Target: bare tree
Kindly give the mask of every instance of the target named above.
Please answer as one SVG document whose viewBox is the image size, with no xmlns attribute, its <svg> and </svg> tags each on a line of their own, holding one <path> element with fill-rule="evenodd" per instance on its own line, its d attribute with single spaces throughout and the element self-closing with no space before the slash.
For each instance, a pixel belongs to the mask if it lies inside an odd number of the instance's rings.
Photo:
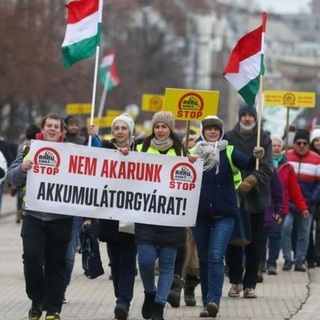
<svg viewBox="0 0 320 320">
<path fill-rule="evenodd" d="M 72 102 L 86 103 L 91 101 L 93 80 L 94 58 L 87 59 L 76 64 L 67 70 L 62 64 L 61 46 L 64 37 L 66 22 L 66 10 L 62 1 L 39 0 L 0 0 L 0 8 L 2 15 L 0 23 L 0 97 L 1 128 L 6 131 L 9 138 L 14 139 L 25 129 L 26 125 L 48 112 L 53 111 L 64 113 L 66 104 Z M 117 1 L 105 1 L 101 55 L 113 46 L 117 49 L 116 62 L 122 83 L 119 87 L 108 93 L 107 105 L 113 108 L 123 109 L 127 104 L 132 103 L 140 104 L 142 94 L 148 92 L 162 94 L 166 87 L 183 87 L 184 83 L 181 48 L 177 48 L 175 41 L 176 34 L 174 24 L 158 10 L 152 9 L 145 18 L 151 20 L 151 14 L 158 14 L 162 21 L 162 26 L 153 23 L 147 24 L 139 23 L 137 17 L 147 4 L 161 6 L 161 1 L 142 2 L 133 0 L 121 0 Z M 9 115 L 10 121 L 6 121 L 4 114 L 5 106 L 9 106 L 10 111 Z M 102 86 L 98 85 L 97 102 L 99 102 Z"/>
</svg>

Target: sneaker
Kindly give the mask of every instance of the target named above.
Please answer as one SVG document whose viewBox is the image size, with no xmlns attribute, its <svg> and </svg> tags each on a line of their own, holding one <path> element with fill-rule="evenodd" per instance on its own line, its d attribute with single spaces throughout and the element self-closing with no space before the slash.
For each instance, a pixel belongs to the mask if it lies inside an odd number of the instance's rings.
<svg viewBox="0 0 320 320">
<path fill-rule="evenodd" d="M 228 296 L 231 297 L 238 297 L 240 296 L 240 292 L 243 290 L 243 286 L 240 282 L 240 284 L 232 284 L 232 285 L 228 293 Z"/>
<path fill-rule="evenodd" d="M 46 318 L 45 316 L 45 320 L 60 320 L 60 315 L 57 311 L 56 313 L 47 313 Z"/>
<path fill-rule="evenodd" d="M 218 312 L 219 312 L 219 308 L 217 304 L 215 302 L 211 301 L 212 302 L 209 302 L 207 306 L 207 310 L 209 315 L 209 317 L 213 317 L 214 319 L 216 317 Z"/>
<path fill-rule="evenodd" d="M 296 264 L 295 262 L 295 266 L 294 271 L 302 272 L 306 272 L 307 270 L 305 265 L 303 264 L 305 263 L 301 263 L 297 262 Z"/>
<path fill-rule="evenodd" d="M 257 296 L 254 289 L 252 288 L 246 288 L 244 291 L 244 298 L 250 299 L 257 298 Z"/>
<path fill-rule="evenodd" d="M 290 271 L 292 267 L 292 262 L 289 260 L 285 260 L 282 270 L 285 271 Z"/>
<path fill-rule="evenodd" d="M 122 320 L 127 320 L 128 316 L 129 310 L 127 306 L 123 304 L 120 304 L 116 306 L 114 310 L 115 318 L 115 319 Z"/>
<path fill-rule="evenodd" d="M 203 317 L 209 317 L 209 313 L 206 307 L 204 308 L 203 309 L 200 313 L 199 316 L 200 317 L 202 318 Z"/>
<path fill-rule="evenodd" d="M 277 275 L 276 267 L 272 266 L 269 266 L 268 269 L 268 275 Z"/>
<path fill-rule="evenodd" d="M 263 274 L 261 270 L 258 270 L 257 277 L 257 283 L 262 283 L 263 281 Z"/>
<path fill-rule="evenodd" d="M 40 302 L 32 301 L 32 304 L 28 314 L 29 320 L 39 320 L 41 318 L 42 314 L 42 304 Z"/>
</svg>

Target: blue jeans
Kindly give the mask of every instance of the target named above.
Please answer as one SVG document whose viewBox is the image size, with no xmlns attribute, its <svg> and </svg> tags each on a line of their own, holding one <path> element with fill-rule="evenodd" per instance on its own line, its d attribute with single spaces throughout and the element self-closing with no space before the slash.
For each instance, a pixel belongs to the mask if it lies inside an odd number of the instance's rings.
<svg viewBox="0 0 320 320">
<path fill-rule="evenodd" d="M 74 216 L 73 218 L 73 222 L 71 235 L 71 239 L 69 243 L 66 258 L 66 265 L 65 284 L 65 288 L 70 284 L 71 276 L 73 269 L 75 260 L 75 256 L 80 245 L 80 237 L 79 239 L 81 229 L 83 222 L 83 217 L 78 217 Z"/>
<path fill-rule="evenodd" d="M 229 242 L 234 226 L 234 217 L 215 218 L 209 225 L 198 225 L 192 228 L 193 233 L 197 247 L 198 253 L 200 273 L 200 280 L 203 306 L 207 306 L 208 303 L 212 301 L 219 305 L 222 294 L 222 290 L 224 281 L 224 258 L 227 246 Z"/>
<path fill-rule="evenodd" d="M 175 262 L 177 251 L 177 247 L 159 246 L 151 244 L 141 243 L 137 243 L 138 255 L 138 260 L 140 276 L 141 277 L 145 292 L 156 292 L 155 302 L 165 305 L 169 294 L 174 275 L 174 270 Z M 157 287 L 155 285 L 155 264 L 158 257 L 159 263 L 159 275 Z"/>
<path fill-rule="evenodd" d="M 292 249 L 292 243 L 291 236 L 293 225 L 294 220 L 296 220 L 297 234 L 297 238 L 295 256 L 295 261 L 302 264 L 305 260 L 309 242 L 309 235 L 312 219 L 312 215 L 307 218 L 303 218 L 302 214 L 297 212 L 292 212 L 285 216 L 282 228 L 281 241 L 281 245 L 283 252 L 284 259 L 287 260 L 292 261 L 292 257 L 291 253 Z"/>
<path fill-rule="evenodd" d="M 281 248 L 281 237 L 282 223 L 280 224 L 274 224 L 273 226 L 264 228 L 264 236 L 263 243 L 261 249 L 260 263 L 264 266 L 267 258 L 267 267 L 271 266 L 276 268 L 277 266 L 277 262 Z M 268 259 L 267 256 L 267 248 L 268 250 Z"/>
<path fill-rule="evenodd" d="M 110 264 L 115 297 L 117 298 L 116 303 L 118 305 L 126 305 L 129 309 L 133 294 L 135 277 L 136 269 L 136 255 L 137 251 L 135 242 L 133 236 L 131 240 L 120 240 L 116 242 L 107 242 L 107 250 Z"/>
</svg>

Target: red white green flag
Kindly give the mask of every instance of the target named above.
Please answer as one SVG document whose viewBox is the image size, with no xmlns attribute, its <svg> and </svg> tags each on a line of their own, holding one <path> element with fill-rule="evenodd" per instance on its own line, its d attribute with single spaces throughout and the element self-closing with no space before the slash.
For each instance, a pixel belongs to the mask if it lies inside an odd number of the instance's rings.
<svg viewBox="0 0 320 320">
<path fill-rule="evenodd" d="M 238 42 L 231 53 L 229 60 L 223 72 L 223 74 L 226 78 L 244 99 L 248 106 L 252 106 L 255 104 L 256 96 L 258 92 L 260 84 L 260 75 L 264 75 L 265 70 L 264 61 L 264 43 L 267 15 L 264 11 L 262 14 L 262 22 L 261 26 L 242 37 Z"/>
<path fill-rule="evenodd" d="M 65 67 L 71 67 L 74 63 L 87 58 L 95 54 L 96 50 L 96 46 L 100 46 L 102 13 L 103 0 L 77 0 L 69 3 L 66 6 L 68 10 L 68 16 L 65 37 L 62 46 L 63 63 Z"/>
<path fill-rule="evenodd" d="M 99 81 L 100 81 L 102 85 L 107 87 L 107 91 L 112 89 L 120 84 L 120 79 L 117 72 L 116 66 L 114 61 L 115 57 L 115 50 L 113 49 L 112 48 L 102 60 L 100 65 L 99 74 Z"/>
</svg>

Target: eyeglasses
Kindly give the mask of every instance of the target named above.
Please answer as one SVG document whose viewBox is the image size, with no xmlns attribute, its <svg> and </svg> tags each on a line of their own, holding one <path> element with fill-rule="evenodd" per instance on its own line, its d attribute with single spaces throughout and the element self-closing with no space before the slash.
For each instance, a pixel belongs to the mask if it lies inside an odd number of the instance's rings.
<svg viewBox="0 0 320 320">
<path fill-rule="evenodd" d="M 306 141 L 298 141 L 295 143 L 299 146 L 304 145 L 304 146 L 308 145 L 308 142 Z"/>
</svg>

